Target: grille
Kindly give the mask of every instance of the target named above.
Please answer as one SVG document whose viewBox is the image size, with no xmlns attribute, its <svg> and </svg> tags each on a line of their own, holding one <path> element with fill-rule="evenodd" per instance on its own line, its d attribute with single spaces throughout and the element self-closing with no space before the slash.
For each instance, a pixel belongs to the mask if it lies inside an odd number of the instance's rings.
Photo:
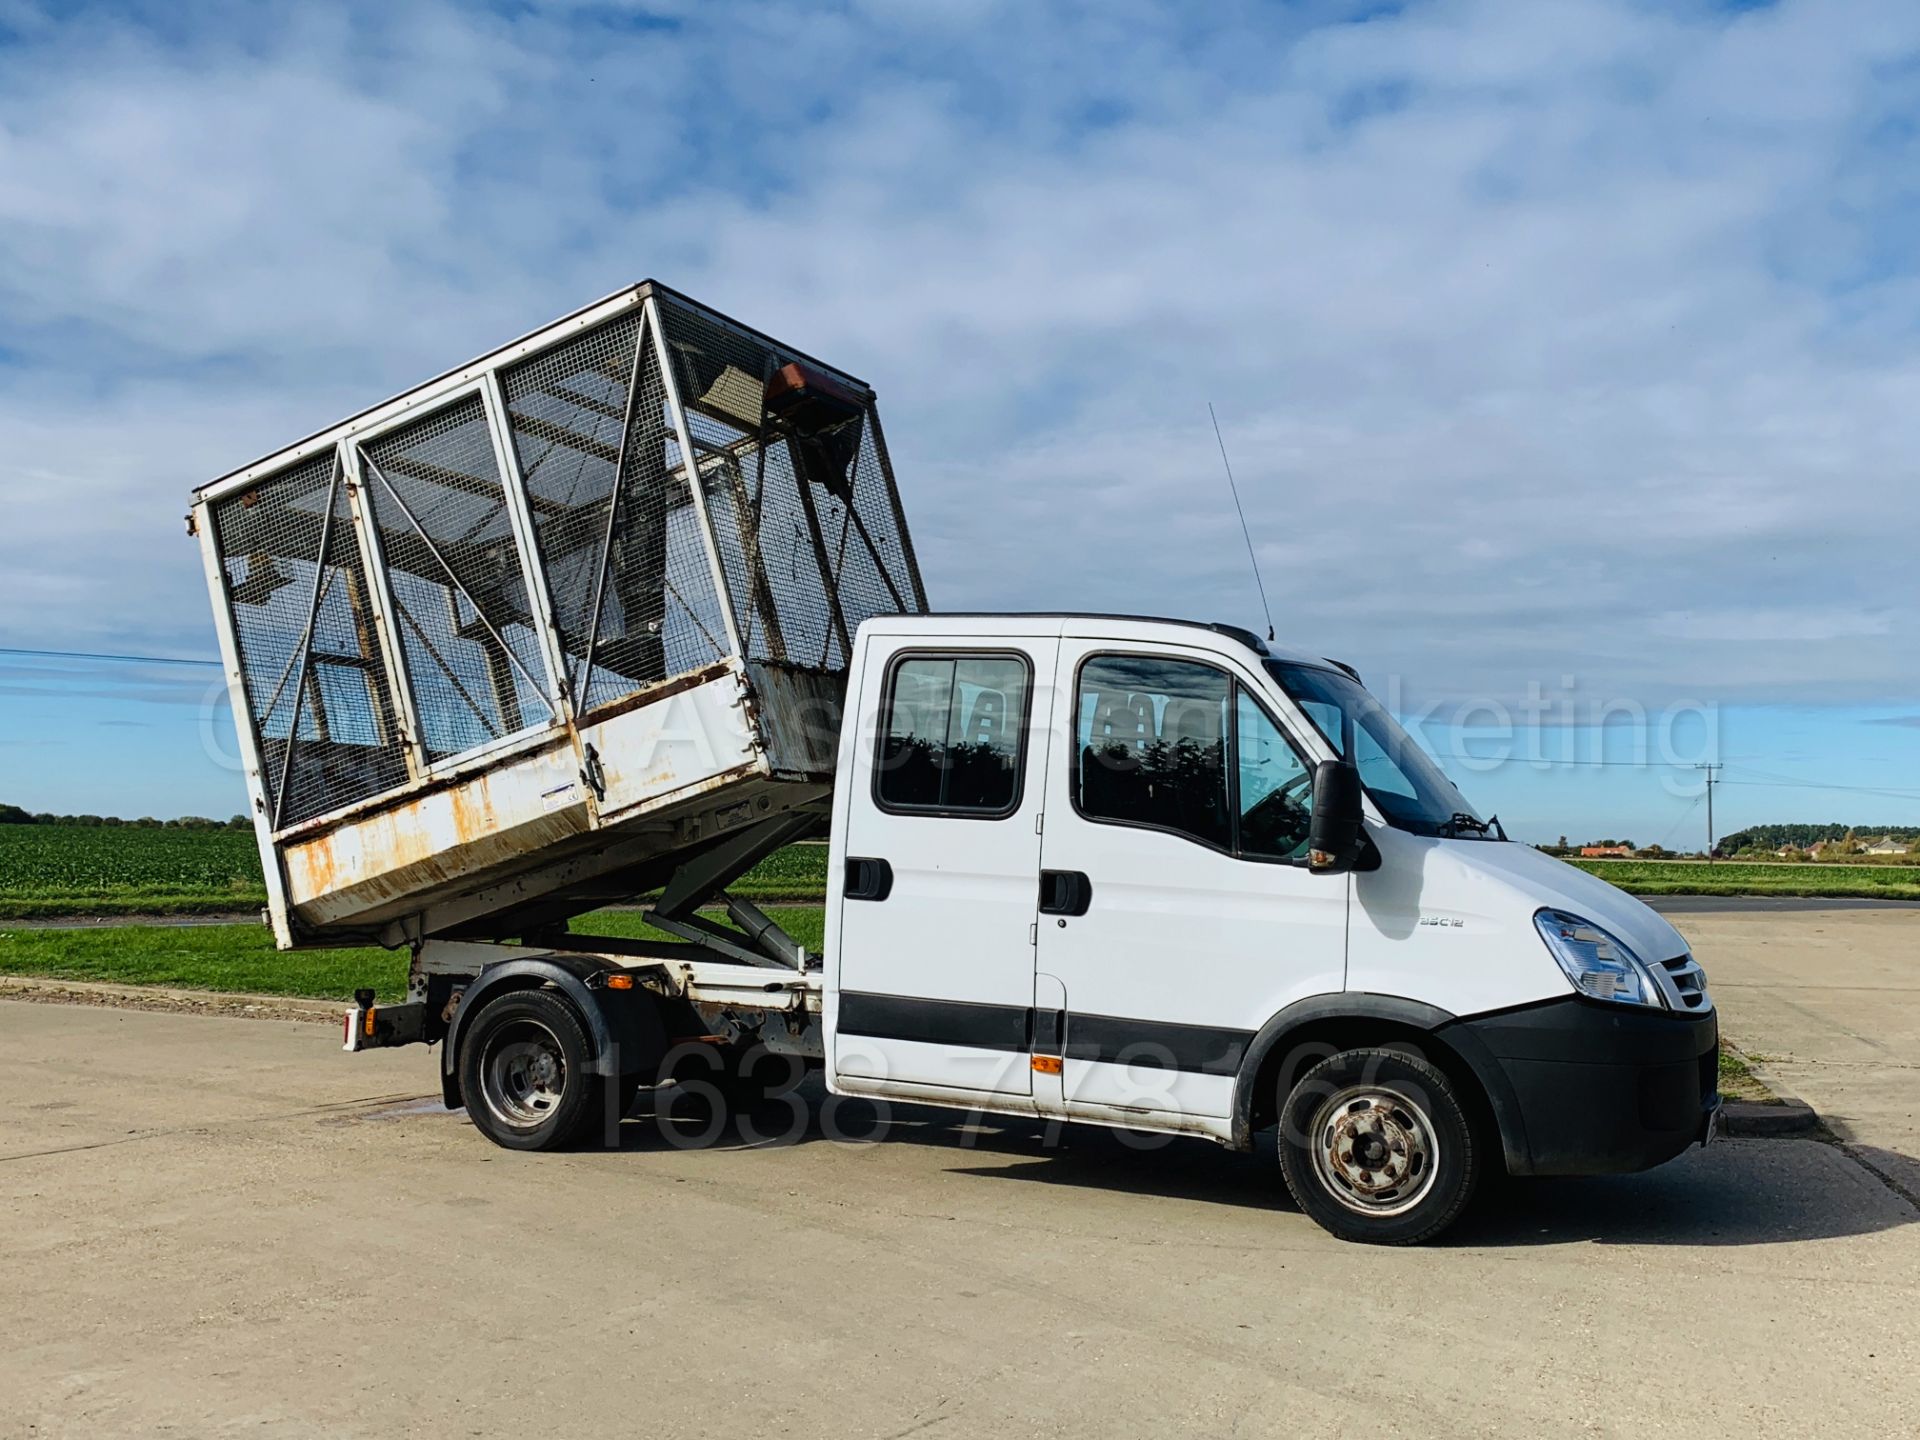
<svg viewBox="0 0 1920 1440">
<path fill-rule="evenodd" d="M 1704 972 L 1689 952 L 1663 962 L 1661 967 L 1672 990 L 1671 999 L 1678 1002 L 1676 1007 L 1703 1011 L 1709 1002 Z"/>
<path fill-rule="evenodd" d="M 510 427 L 567 667 L 567 683 L 579 712 L 590 712 L 673 675 L 694 670 L 726 656 L 725 626 L 665 398 L 654 344 L 637 312 L 630 312 L 501 374 Z"/>
<path fill-rule="evenodd" d="M 747 658 L 823 670 L 844 670 L 850 638 L 861 621 L 873 615 L 924 611 L 925 601 L 900 513 L 871 395 L 819 372 L 819 368 L 692 307 L 663 299 L 659 311 Z"/>
<path fill-rule="evenodd" d="M 330 450 L 211 506 L 251 722 L 262 761 L 270 823 L 275 829 L 298 823 L 403 784 L 409 775 L 392 707 L 390 680 L 375 636 L 364 567 L 336 454 Z"/>
<path fill-rule="evenodd" d="M 372 503 L 423 747 L 429 760 L 443 759 L 550 720 L 555 713 L 546 696 L 545 670 L 503 484 L 482 400 L 474 394 L 432 415 L 397 429 L 361 447 L 364 488 Z"/>
</svg>

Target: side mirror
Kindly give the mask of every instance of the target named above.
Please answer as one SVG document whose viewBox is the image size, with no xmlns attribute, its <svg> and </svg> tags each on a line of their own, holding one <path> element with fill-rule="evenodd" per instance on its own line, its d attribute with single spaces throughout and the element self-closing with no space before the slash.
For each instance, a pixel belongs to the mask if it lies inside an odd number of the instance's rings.
<svg viewBox="0 0 1920 1440">
<path fill-rule="evenodd" d="M 1352 870 L 1360 860 L 1365 844 L 1362 813 L 1362 788 L 1356 768 L 1342 761 L 1321 761 L 1315 768 L 1313 784 L 1314 799 L 1308 841 L 1309 868 L 1313 873 L 1338 874 Z"/>
</svg>

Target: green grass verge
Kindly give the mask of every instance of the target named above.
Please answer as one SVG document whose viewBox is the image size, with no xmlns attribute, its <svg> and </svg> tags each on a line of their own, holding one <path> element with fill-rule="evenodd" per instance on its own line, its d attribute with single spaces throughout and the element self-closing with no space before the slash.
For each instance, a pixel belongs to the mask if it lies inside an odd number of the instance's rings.
<svg viewBox="0 0 1920 1440">
<path fill-rule="evenodd" d="M 1779 1100 L 1756 1075 L 1748 1059 L 1723 1040 L 1718 1057 L 1719 1091 L 1725 1099 L 1778 1104 Z"/>
<path fill-rule="evenodd" d="M 404 997 L 407 955 L 375 948 L 287 952 L 275 951 L 269 932 L 255 924 L 172 927 L 131 925 L 69 930 L 0 927 L 0 974 L 312 998 L 347 1000 L 355 988 L 372 985 L 383 1002 L 394 1002 Z M 598 912 L 573 921 L 576 933 L 668 939 L 646 925 L 637 912 Z M 824 911 L 817 906 L 783 909 L 778 917 L 785 928 L 811 950 L 822 946 Z"/>
<path fill-rule="evenodd" d="M 1875 898 L 1920 900 L 1920 867 L 1850 866 L 1835 864 L 1779 865 L 1727 862 L 1709 865 L 1704 862 L 1573 860 L 1572 864 L 1630 893 L 1645 895 L 1697 894 L 1727 896 L 1748 895 L 1816 898 Z"/>
<path fill-rule="evenodd" d="M 406 952 L 352 949 L 281 953 L 274 949 L 270 933 L 258 925 L 163 927 L 133 925 L 72 930 L 0 929 L 0 973 L 60 979 L 346 1000 L 359 986 L 372 985 L 389 1002 L 405 996 Z"/>
</svg>

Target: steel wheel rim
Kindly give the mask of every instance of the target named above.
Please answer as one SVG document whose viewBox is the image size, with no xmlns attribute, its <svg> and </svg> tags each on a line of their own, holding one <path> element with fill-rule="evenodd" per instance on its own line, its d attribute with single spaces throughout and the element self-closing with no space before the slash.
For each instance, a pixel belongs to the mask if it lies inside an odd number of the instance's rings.
<svg viewBox="0 0 1920 1440">
<path fill-rule="evenodd" d="M 1308 1134 L 1316 1177 L 1325 1191 L 1351 1211 L 1374 1218 L 1389 1218 L 1414 1208 L 1433 1190 L 1441 1158 L 1438 1138 L 1426 1111 L 1408 1096 L 1389 1086 L 1377 1083 L 1347 1087 L 1328 1098 L 1317 1108 Z"/>
<path fill-rule="evenodd" d="M 537 1020 L 520 1019 L 501 1026 L 488 1037 L 480 1062 L 482 1093 L 490 1111 L 501 1121 L 517 1129 L 534 1129 L 551 1117 L 563 1098 L 570 1078 L 561 1041 L 551 1029 Z"/>
</svg>

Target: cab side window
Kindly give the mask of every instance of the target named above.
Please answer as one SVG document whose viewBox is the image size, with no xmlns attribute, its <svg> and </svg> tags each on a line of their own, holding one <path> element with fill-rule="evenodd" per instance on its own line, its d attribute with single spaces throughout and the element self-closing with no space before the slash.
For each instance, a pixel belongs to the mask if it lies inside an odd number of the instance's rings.
<svg viewBox="0 0 1920 1440">
<path fill-rule="evenodd" d="M 1074 803 L 1088 819 L 1164 830 L 1245 858 L 1294 862 L 1305 857 L 1312 803 L 1312 772 L 1272 718 L 1227 673 L 1200 662 L 1157 657 L 1116 655 L 1091 657 L 1081 668 L 1078 684 Z"/>
<path fill-rule="evenodd" d="M 894 662 L 887 681 L 874 786 L 877 803 L 886 810 L 990 818 L 1009 815 L 1019 807 L 1030 671 L 1025 658 L 1009 655 L 905 655 Z"/>
<path fill-rule="evenodd" d="M 1223 672 L 1196 662 L 1141 656 L 1103 656 L 1087 660 L 1079 676 L 1076 803 L 1088 818 L 1171 830 L 1220 849 L 1230 848 L 1232 831 L 1226 758 L 1227 719 L 1232 681 Z"/>
<path fill-rule="evenodd" d="M 1250 695 L 1240 690 L 1236 702 L 1236 761 L 1239 853 L 1250 857 L 1293 861 L 1305 857 L 1310 826 L 1312 773 L 1273 721 Z"/>
</svg>

